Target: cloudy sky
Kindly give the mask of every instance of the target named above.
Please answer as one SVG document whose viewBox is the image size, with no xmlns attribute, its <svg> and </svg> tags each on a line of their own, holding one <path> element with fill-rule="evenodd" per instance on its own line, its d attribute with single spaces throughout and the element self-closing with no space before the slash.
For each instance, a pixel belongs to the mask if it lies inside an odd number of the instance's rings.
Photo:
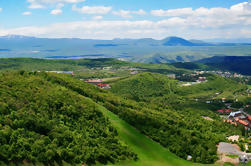
<svg viewBox="0 0 251 166">
<path fill-rule="evenodd" d="M 60 38 L 81 38 L 102 39 L 125 38 L 150 38 L 161 39 L 170 36 L 177 36 L 189 39 L 234 38 L 251 38 L 251 1 L 235 0 L 0 0 L 0 36 L 8 35 L 12 34 L 41 37 Z"/>
</svg>

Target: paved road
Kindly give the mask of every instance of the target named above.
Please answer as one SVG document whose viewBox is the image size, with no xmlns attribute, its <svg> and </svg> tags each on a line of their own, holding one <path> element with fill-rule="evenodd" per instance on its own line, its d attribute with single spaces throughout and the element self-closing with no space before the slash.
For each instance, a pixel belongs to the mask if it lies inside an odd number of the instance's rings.
<svg viewBox="0 0 251 166">
<path fill-rule="evenodd" d="M 243 152 L 239 151 L 235 146 L 229 143 L 221 142 L 219 145 L 219 149 L 218 149 L 220 153 L 228 154 L 239 155 L 243 154 Z"/>
</svg>

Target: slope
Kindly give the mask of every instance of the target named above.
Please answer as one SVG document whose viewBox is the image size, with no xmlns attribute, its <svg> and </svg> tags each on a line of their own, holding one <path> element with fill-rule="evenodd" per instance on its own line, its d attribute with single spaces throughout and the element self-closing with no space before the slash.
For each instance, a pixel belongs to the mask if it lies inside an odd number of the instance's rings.
<svg viewBox="0 0 251 166">
<path fill-rule="evenodd" d="M 212 68 L 220 70 L 226 70 L 239 73 L 246 75 L 251 75 L 251 56 L 227 56 L 219 57 L 221 56 L 216 56 L 214 57 L 203 59 L 197 62 L 199 62 L 205 64 Z"/>
<path fill-rule="evenodd" d="M 102 110 L 103 114 L 108 117 L 114 127 L 117 129 L 119 138 L 124 142 L 137 154 L 138 154 L 139 161 L 127 162 L 123 162 L 119 164 L 109 164 L 112 166 L 177 166 L 175 165 L 181 166 L 200 165 L 202 164 L 197 164 L 183 160 L 183 159 L 179 158 L 165 148 L 163 147 L 159 144 L 153 141 L 144 135 L 127 123 L 119 118 L 119 117 L 105 108 L 99 105 L 99 109 Z"/>
<path fill-rule="evenodd" d="M 95 103 L 63 86 L 53 83 L 46 79 L 46 75 L 38 73 L 14 72 L 16 73 L 0 73 L 0 161 L 0 165 L 13 163 L 16 164 L 26 161 L 34 163 L 40 162 L 49 165 L 55 163 L 61 164 L 64 160 L 72 165 L 80 163 L 93 164 L 97 162 L 103 163 L 112 162 L 116 162 L 127 159 L 135 159 L 136 155 L 127 148 L 127 146 L 121 144 L 116 135 L 116 131 L 99 110 L 95 108 Z"/>
<path fill-rule="evenodd" d="M 162 98 L 161 96 L 157 96 L 155 101 L 148 100 L 147 102 L 143 102 L 142 100 L 136 101 L 130 99 L 126 99 L 120 96 L 112 94 L 109 91 L 100 89 L 91 85 L 85 84 L 72 78 L 61 75 L 52 75 L 50 74 L 48 78 L 52 81 L 62 85 L 92 99 L 117 115 L 131 125 L 136 128 L 142 133 L 167 148 L 178 156 L 185 159 L 189 155 L 193 155 L 193 162 L 212 163 L 217 160 L 217 151 L 216 144 L 221 141 L 225 141 L 226 136 L 234 134 L 240 134 L 241 131 L 235 127 L 227 124 L 223 124 L 222 120 L 215 114 L 206 108 L 199 107 L 195 108 L 196 104 L 189 101 L 185 102 L 181 99 L 173 92 Z M 205 115 L 212 117 L 215 121 L 207 121 L 201 117 Z M 177 106 L 168 108 L 165 104 L 173 106 Z M 146 76 L 150 76 L 147 72 Z"/>
</svg>

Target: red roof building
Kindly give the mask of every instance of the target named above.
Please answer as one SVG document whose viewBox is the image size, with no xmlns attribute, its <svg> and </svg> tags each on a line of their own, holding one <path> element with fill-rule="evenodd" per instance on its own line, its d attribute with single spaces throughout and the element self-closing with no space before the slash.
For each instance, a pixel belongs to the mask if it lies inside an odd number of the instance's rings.
<svg viewBox="0 0 251 166">
<path fill-rule="evenodd" d="M 217 112 L 222 113 L 224 113 L 224 110 L 217 110 Z"/>
<path fill-rule="evenodd" d="M 98 87 L 105 89 L 110 89 L 111 88 L 109 84 L 99 84 L 96 86 L 100 86 Z"/>
<path fill-rule="evenodd" d="M 241 120 L 238 121 L 238 122 L 243 125 L 248 126 L 249 123 L 245 121 Z"/>
<path fill-rule="evenodd" d="M 248 120 L 251 121 L 251 116 L 248 116 Z"/>
</svg>

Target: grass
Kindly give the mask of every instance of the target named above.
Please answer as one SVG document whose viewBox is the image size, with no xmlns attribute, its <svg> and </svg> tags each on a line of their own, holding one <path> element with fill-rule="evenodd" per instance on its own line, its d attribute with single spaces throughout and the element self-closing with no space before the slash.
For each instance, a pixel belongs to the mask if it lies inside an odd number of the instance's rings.
<svg viewBox="0 0 251 166">
<path fill-rule="evenodd" d="M 144 135 L 124 121 L 122 120 L 116 115 L 101 106 L 99 106 L 100 109 L 106 117 L 108 117 L 111 122 L 116 129 L 117 129 L 120 140 L 121 140 L 129 146 L 138 156 L 139 160 L 137 161 L 130 161 L 124 162 L 117 164 L 108 164 L 109 166 L 113 165 L 114 166 L 200 166 L 204 164 L 201 164 L 193 163 L 180 158 L 170 152 L 159 144 L 153 141 Z"/>
<path fill-rule="evenodd" d="M 251 90 L 251 85 L 247 85 L 249 89 L 250 88 Z"/>
<path fill-rule="evenodd" d="M 226 156 L 234 159 L 239 157 L 239 155 L 226 155 Z"/>
<path fill-rule="evenodd" d="M 223 166 L 234 166 L 234 164 L 227 162 L 225 162 Z"/>
</svg>

